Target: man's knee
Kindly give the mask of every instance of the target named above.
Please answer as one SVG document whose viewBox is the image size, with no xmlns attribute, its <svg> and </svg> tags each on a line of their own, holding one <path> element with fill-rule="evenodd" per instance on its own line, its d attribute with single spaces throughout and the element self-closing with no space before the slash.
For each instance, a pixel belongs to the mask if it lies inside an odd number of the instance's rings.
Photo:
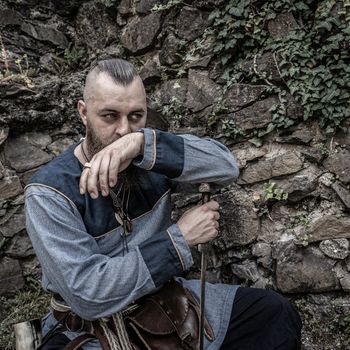
<svg viewBox="0 0 350 350">
<path fill-rule="evenodd" d="M 272 291 L 265 291 L 265 295 L 261 300 L 264 309 L 269 311 L 272 316 L 275 315 L 288 321 L 292 321 L 296 323 L 295 324 L 301 328 L 301 320 L 298 313 L 295 308 L 287 298 L 276 292 Z"/>
<path fill-rule="evenodd" d="M 253 343 L 256 349 L 272 349 L 295 350 L 299 349 L 301 334 L 301 321 L 298 314 L 290 302 L 283 296 L 273 291 L 269 291 L 261 289 L 247 288 L 239 288 L 237 291 L 230 323 L 229 329 L 222 349 L 251 349 Z"/>
</svg>

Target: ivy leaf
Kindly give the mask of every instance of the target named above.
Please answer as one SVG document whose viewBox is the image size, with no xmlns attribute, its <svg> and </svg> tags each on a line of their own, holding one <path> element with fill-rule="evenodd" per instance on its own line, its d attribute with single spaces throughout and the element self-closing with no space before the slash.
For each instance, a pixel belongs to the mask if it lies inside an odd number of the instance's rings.
<svg viewBox="0 0 350 350">
<path fill-rule="evenodd" d="M 332 27 L 332 23 L 325 21 L 323 22 L 322 22 L 316 27 L 318 28 L 322 29 L 320 28 L 326 29 L 326 31 L 331 31 Z"/>
<path fill-rule="evenodd" d="M 303 2 L 297 2 L 295 5 L 296 9 L 300 10 L 301 11 L 305 10 L 309 10 L 309 7 Z"/>
<path fill-rule="evenodd" d="M 219 15 L 221 14 L 219 9 L 217 9 L 213 11 L 210 14 L 208 20 L 209 18 L 209 22 L 210 21 L 221 16 Z"/>
<path fill-rule="evenodd" d="M 333 132 L 336 130 L 333 130 L 335 129 L 330 126 L 329 125 L 326 129 L 326 133 L 329 134 L 335 133 Z"/>
<path fill-rule="evenodd" d="M 221 57 L 221 61 L 222 65 L 226 65 L 227 61 L 228 63 L 229 57 L 228 55 L 225 55 Z"/>
<path fill-rule="evenodd" d="M 236 6 L 232 6 L 229 10 L 229 14 L 231 14 L 231 15 L 239 17 L 243 15 L 244 11 L 244 4 L 245 3 L 241 2 L 237 5 L 237 8 Z"/>
<path fill-rule="evenodd" d="M 254 137 L 248 140 L 248 141 L 257 147 L 261 147 L 262 145 L 262 140 L 258 137 Z"/>
</svg>

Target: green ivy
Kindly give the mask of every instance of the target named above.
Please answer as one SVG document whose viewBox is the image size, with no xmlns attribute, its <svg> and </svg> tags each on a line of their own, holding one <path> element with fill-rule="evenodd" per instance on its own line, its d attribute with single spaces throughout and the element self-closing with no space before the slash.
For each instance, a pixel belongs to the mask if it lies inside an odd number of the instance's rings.
<svg viewBox="0 0 350 350">
<path fill-rule="evenodd" d="M 182 125 L 188 115 L 188 111 L 187 110 L 183 104 L 176 96 L 172 96 L 168 104 L 165 104 L 161 105 L 159 101 L 154 101 L 156 110 L 160 112 L 164 118 L 168 121 L 171 126 L 171 127 L 176 128 L 184 126 Z"/>
<path fill-rule="evenodd" d="M 283 190 L 283 189 L 276 187 L 275 186 L 276 184 L 272 182 L 270 183 L 265 183 L 263 186 L 264 198 L 266 201 L 272 199 L 279 201 L 288 199 L 288 193 Z"/>
<path fill-rule="evenodd" d="M 224 71 L 222 78 L 226 80 L 228 87 L 235 83 L 264 84 L 269 86 L 268 93 L 279 96 L 279 102 L 271 109 L 272 121 L 266 128 L 253 131 L 247 137 L 257 145 L 263 144 L 260 139 L 276 129 L 288 128 L 299 122 L 314 119 L 328 133 L 333 133 L 342 127 L 345 119 L 350 115 L 350 2 L 346 0 L 342 1 L 330 0 L 316 1 L 312 0 L 300 1 L 277 0 L 269 1 L 243 0 L 230 0 L 210 13 L 211 25 L 197 41 L 197 53 L 192 47 L 189 55 L 208 54 L 207 46 L 204 51 L 201 44 L 209 37 L 214 38 L 211 53 L 219 59 Z M 248 73 L 242 71 L 239 64 L 250 61 L 255 62 L 262 54 L 270 53 L 274 58 L 277 70 L 280 75 L 280 81 L 276 82 L 265 74 L 258 72 L 254 63 Z M 280 14 L 290 12 L 299 26 L 284 37 L 272 37 L 269 32 L 269 23 Z M 289 96 L 301 107 L 301 117 L 287 115 Z"/>
<path fill-rule="evenodd" d="M 169 0 L 167 3 L 163 4 L 157 4 L 152 7 L 152 12 L 156 12 L 165 11 L 177 6 L 181 5 L 185 1 L 181 0 Z"/>
</svg>

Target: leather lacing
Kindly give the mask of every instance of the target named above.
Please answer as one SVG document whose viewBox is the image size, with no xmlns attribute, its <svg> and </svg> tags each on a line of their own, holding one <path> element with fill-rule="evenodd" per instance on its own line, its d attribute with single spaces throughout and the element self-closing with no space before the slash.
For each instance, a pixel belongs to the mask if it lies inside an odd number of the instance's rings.
<svg viewBox="0 0 350 350">
<path fill-rule="evenodd" d="M 124 321 L 124 317 L 139 307 L 135 304 L 129 306 L 121 311 L 112 315 L 111 317 L 97 319 L 99 320 L 92 321 L 91 334 L 87 334 L 81 335 L 74 339 L 68 344 L 65 346 L 64 350 L 73 350 L 77 349 L 85 343 L 93 339 L 97 338 L 100 342 L 103 350 L 133 350 L 133 346 L 131 345 Z M 53 297 L 51 300 L 51 307 L 58 312 L 67 315 L 63 320 L 67 320 L 67 316 L 72 312 L 69 306 L 60 303 Z M 85 321 L 83 320 L 82 326 Z"/>
</svg>

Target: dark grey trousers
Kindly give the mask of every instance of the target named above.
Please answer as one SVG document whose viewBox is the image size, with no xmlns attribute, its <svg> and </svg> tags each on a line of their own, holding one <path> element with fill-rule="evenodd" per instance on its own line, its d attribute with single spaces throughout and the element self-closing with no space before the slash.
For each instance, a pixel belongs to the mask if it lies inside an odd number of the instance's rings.
<svg viewBox="0 0 350 350">
<path fill-rule="evenodd" d="M 230 321 L 227 333 L 220 350 L 296 350 L 300 349 L 301 343 L 300 343 L 302 323 L 300 318 L 297 312 L 287 299 L 276 292 L 250 288 L 239 288 L 236 294 Z"/>
</svg>

